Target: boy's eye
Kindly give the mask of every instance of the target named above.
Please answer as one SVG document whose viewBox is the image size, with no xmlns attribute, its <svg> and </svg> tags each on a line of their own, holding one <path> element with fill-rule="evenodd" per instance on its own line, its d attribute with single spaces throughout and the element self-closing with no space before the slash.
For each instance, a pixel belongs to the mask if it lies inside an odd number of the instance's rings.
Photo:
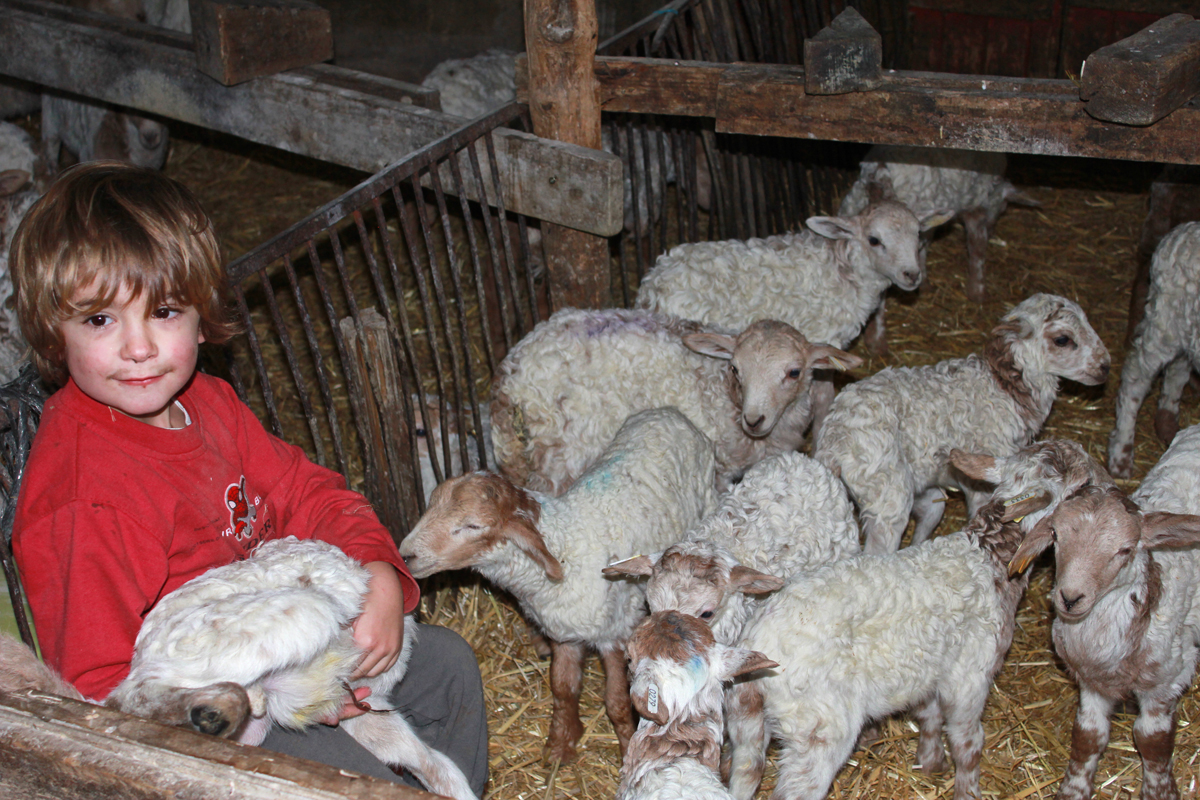
<svg viewBox="0 0 1200 800">
<path fill-rule="evenodd" d="M 84 323 L 85 325 L 95 327 L 103 327 L 111 320 L 106 314 L 94 314 L 85 318 Z"/>
<path fill-rule="evenodd" d="M 179 309 L 165 306 L 155 309 L 151 314 L 151 318 L 161 320 L 171 319 L 181 313 Z"/>
</svg>

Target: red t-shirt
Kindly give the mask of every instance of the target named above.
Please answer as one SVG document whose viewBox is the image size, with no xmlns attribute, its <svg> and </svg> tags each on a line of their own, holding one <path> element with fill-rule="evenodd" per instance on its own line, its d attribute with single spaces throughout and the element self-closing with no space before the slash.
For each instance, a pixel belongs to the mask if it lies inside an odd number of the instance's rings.
<svg viewBox="0 0 1200 800">
<path fill-rule="evenodd" d="M 29 458 L 17 508 L 13 536 L 14 552 L 29 599 L 44 659 L 88 697 L 103 699 L 127 674 L 136 636 L 147 612 L 168 592 L 212 568 L 245 559 L 258 543 L 291 535 L 328 541 L 361 562 L 385 561 L 397 567 L 404 592 L 406 613 L 414 609 L 420 594 L 391 537 L 362 495 L 348 490 L 341 475 L 312 463 L 301 450 L 269 434 L 226 382 L 198 373 L 179 398 L 192 424 L 172 431 L 136 421 L 88 397 L 71 381 L 48 400 Z"/>
</svg>

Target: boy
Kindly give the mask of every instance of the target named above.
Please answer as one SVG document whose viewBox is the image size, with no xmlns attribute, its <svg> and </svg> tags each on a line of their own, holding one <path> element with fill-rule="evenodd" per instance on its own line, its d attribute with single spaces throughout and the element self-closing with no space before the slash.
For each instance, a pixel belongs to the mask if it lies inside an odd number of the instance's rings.
<svg viewBox="0 0 1200 800">
<path fill-rule="evenodd" d="M 44 659 L 86 696 L 101 700 L 125 677 L 142 618 L 166 593 L 213 567 L 243 559 L 262 541 L 292 535 L 329 541 L 366 565 L 372 577 L 362 612 L 353 625 L 355 639 L 365 652 L 356 675 L 376 675 L 393 665 L 400 651 L 405 613 L 414 610 L 420 593 L 390 537 L 362 496 L 348 490 L 340 475 L 311 463 L 300 450 L 268 434 L 227 383 L 195 371 L 200 342 L 225 343 L 237 329 L 229 316 L 225 278 L 212 223 L 189 190 L 160 173 L 113 162 L 86 162 L 66 171 L 30 210 L 13 239 L 10 257 L 20 323 L 45 382 L 62 387 L 47 402 L 29 460 L 14 523 L 14 553 L 27 589 Z M 457 762 L 479 795 L 486 784 L 486 722 L 478 667 L 469 645 L 446 629 L 424 626 L 394 699 L 422 738 Z M 273 730 L 262 746 L 394 781 L 398 777 L 338 728 L 317 726 L 301 733 Z M 361 713 L 349 701 L 340 718 Z"/>
</svg>

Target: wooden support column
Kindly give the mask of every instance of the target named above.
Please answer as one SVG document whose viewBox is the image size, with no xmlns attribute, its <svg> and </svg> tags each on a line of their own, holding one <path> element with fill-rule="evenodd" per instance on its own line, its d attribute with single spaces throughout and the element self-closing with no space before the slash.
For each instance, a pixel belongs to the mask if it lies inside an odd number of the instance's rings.
<svg viewBox="0 0 1200 800">
<path fill-rule="evenodd" d="M 558 140 L 599 150 L 601 145 L 599 84 L 595 76 L 594 63 L 598 32 L 594 0 L 524 0 L 524 14 L 529 76 L 529 103 L 535 134 L 540 137 Z M 555 309 L 564 307 L 597 308 L 611 305 L 608 244 L 606 239 L 571 228 L 543 223 L 543 234 L 552 304 Z"/>
</svg>

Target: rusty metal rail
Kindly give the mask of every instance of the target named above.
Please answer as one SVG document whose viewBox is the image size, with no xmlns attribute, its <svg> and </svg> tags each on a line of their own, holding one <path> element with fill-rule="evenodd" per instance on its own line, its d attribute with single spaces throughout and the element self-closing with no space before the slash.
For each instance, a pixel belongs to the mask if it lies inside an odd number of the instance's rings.
<svg viewBox="0 0 1200 800">
<path fill-rule="evenodd" d="M 246 334 L 229 350 L 228 369 L 235 388 L 277 435 L 304 446 L 314 460 L 342 472 L 367 496 L 397 538 L 404 536 L 423 510 L 428 483 L 471 468 L 488 466 L 482 407 L 497 364 L 516 341 L 550 311 L 540 273 L 540 241 L 525 218 L 506 210 L 490 131 L 502 126 L 530 128 L 525 107 L 513 104 L 478 119 L 397 162 L 227 266 Z M 421 442 L 426 428 L 434 429 L 428 417 L 431 409 L 440 423 L 440 440 Z"/>
</svg>

